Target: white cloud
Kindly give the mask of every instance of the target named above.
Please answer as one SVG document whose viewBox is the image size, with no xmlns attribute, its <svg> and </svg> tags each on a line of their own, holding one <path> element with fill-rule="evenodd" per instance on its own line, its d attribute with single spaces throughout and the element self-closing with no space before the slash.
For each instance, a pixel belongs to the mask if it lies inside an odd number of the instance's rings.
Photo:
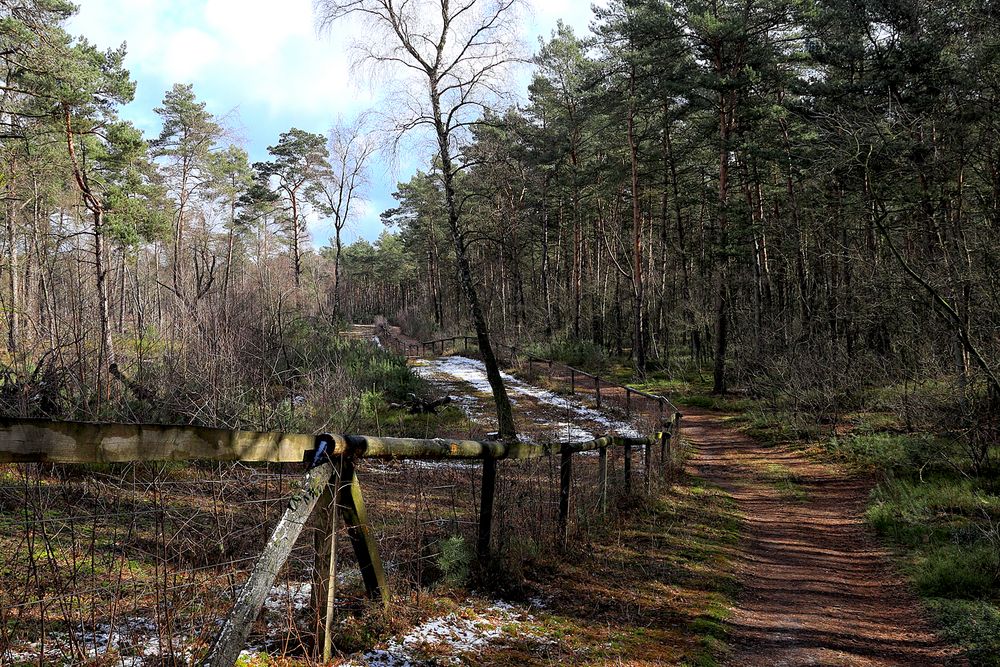
<svg viewBox="0 0 1000 667">
<path fill-rule="evenodd" d="M 176 82 L 195 83 L 198 90 L 210 91 L 214 98 L 234 98 L 244 104 L 263 104 L 271 114 L 294 111 L 307 114 L 348 112 L 371 101 L 360 90 L 348 95 L 350 62 L 342 43 L 316 34 L 310 0 L 214 0 L 169 2 L 150 0 L 93 0 L 82 2 L 79 15 L 72 20 L 70 30 L 83 34 L 101 46 L 116 46 L 125 40 L 129 53 L 128 64 L 141 83 L 153 76 L 163 89 Z"/>
<path fill-rule="evenodd" d="M 223 115 L 237 107 L 252 157 L 258 160 L 280 132 L 294 125 L 312 131 L 325 131 L 339 114 L 349 117 L 376 104 L 386 91 L 386 83 L 364 81 L 367 72 L 352 72 L 351 39 L 366 36 L 365 27 L 359 20 L 340 25 L 332 35 L 317 35 L 310 0 L 80 0 L 80 12 L 68 25 L 71 32 L 84 35 L 101 47 L 115 47 L 127 41 L 129 54 L 126 63 L 139 85 L 138 99 L 124 114 L 150 135 L 158 131 L 158 119 L 152 111 L 172 83 L 191 83 L 212 112 Z M 359 212 L 356 228 L 361 236 L 374 239 L 383 228 L 377 216 L 383 207 L 392 205 L 391 195 L 398 180 L 405 180 L 427 162 L 423 149 L 399 154 L 395 163 L 373 164 L 371 205 Z M 538 37 L 548 38 L 560 18 L 584 36 L 592 16 L 590 0 L 529 0 L 520 35 L 530 49 L 535 50 Z M 322 243 L 330 234 L 329 227 L 317 219 L 309 224 L 317 242 Z M 514 78 L 523 96 L 530 78 L 524 70 Z"/>
<path fill-rule="evenodd" d="M 529 34 L 536 34 L 546 38 L 554 28 L 559 19 L 573 28 L 578 35 L 586 34 L 589 23 L 592 18 L 591 2 L 587 0 L 530 0 L 529 4 L 534 14 L 532 24 L 528 28 Z M 601 5 L 605 2 L 598 2 L 596 4 Z"/>
<path fill-rule="evenodd" d="M 184 28 L 169 35 L 166 39 L 161 65 L 163 72 L 168 79 L 175 81 L 191 81 L 202 75 L 217 63 L 222 47 L 214 37 L 196 28 Z"/>
<path fill-rule="evenodd" d="M 261 104 L 273 115 L 288 112 L 333 116 L 370 106 L 379 91 L 370 89 L 351 74 L 350 36 L 342 32 L 321 36 L 316 33 L 311 0 L 82 0 L 79 14 L 71 22 L 70 29 L 106 47 L 128 42 L 128 64 L 142 84 L 151 76 L 164 89 L 176 82 L 196 83 L 196 89 L 219 99 L 233 97 L 243 104 Z M 559 18 L 584 34 L 592 14 L 589 0 L 529 0 L 522 32 L 531 49 L 539 36 L 547 38 Z M 349 25 L 353 31 L 364 30 L 360 22 Z"/>
</svg>

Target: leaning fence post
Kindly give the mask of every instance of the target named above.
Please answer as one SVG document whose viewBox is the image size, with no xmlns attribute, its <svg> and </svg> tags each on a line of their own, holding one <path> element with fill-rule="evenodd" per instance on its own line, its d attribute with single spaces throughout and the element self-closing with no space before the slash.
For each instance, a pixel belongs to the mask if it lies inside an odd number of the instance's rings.
<svg viewBox="0 0 1000 667">
<path fill-rule="evenodd" d="M 569 524 L 568 519 L 569 513 L 570 497 L 572 474 L 572 451 L 563 449 L 561 453 L 560 478 L 559 519 L 560 547 L 564 549 L 567 545 Z"/>
<path fill-rule="evenodd" d="M 348 531 L 366 590 L 371 600 L 380 599 L 386 607 L 389 603 L 389 595 L 383 565 L 368 520 L 360 483 L 355 470 L 354 458 L 345 457 L 341 470 L 343 482 L 340 487 L 338 495 L 338 503 Z"/>
<path fill-rule="evenodd" d="M 244 647 L 252 625 L 261 610 L 279 572 L 285 563 L 308 519 L 327 486 L 334 472 L 334 462 L 328 461 L 310 470 L 306 475 L 302 488 L 291 496 L 282 518 L 278 521 L 237 598 L 233 608 L 225 620 L 210 651 L 200 664 L 204 667 L 232 667 Z"/>
<path fill-rule="evenodd" d="M 599 450 L 599 467 L 598 471 L 599 489 L 599 506 L 602 514 L 606 514 L 607 510 L 608 480 L 608 456 L 607 447 L 601 447 Z"/>
<path fill-rule="evenodd" d="M 483 467 L 481 485 L 481 503 L 479 521 L 479 530 L 477 542 L 477 555 L 482 560 L 489 558 L 497 468 L 497 461 L 488 455 L 483 461 Z"/>
</svg>

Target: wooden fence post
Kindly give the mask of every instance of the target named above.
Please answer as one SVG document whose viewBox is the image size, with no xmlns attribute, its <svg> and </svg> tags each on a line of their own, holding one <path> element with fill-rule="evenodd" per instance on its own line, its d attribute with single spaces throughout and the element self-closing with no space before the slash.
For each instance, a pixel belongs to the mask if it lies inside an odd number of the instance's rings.
<svg viewBox="0 0 1000 667">
<path fill-rule="evenodd" d="M 572 451 L 561 451 L 560 474 L 559 521 L 560 547 L 565 549 L 568 541 L 570 498 L 572 475 Z"/>
<path fill-rule="evenodd" d="M 336 500 L 340 486 L 340 461 L 335 466 L 333 478 L 326 488 L 319 500 L 316 510 L 319 520 L 314 536 L 315 562 L 313 571 L 312 600 L 316 618 L 316 639 L 315 646 L 316 658 L 321 657 L 326 663 L 332 659 L 333 638 L 332 631 L 334 620 L 336 593 L 337 551 L 337 526 L 338 510 Z"/>
<path fill-rule="evenodd" d="M 575 375 L 575 369 L 571 367 L 570 369 L 571 373 L 571 395 L 575 395 L 575 384 L 576 380 Z"/>
<path fill-rule="evenodd" d="M 380 599 L 386 607 L 389 603 L 389 593 L 386 583 L 385 573 L 368 520 L 362 494 L 361 486 L 355 470 L 355 461 L 349 457 L 344 457 L 341 469 L 342 481 L 338 495 L 338 504 L 349 535 L 368 595 L 373 600 Z"/>
<path fill-rule="evenodd" d="M 488 559 L 490 555 L 490 546 L 497 471 L 497 461 L 491 457 L 483 459 L 483 467 L 481 485 L 481 501 L 479 521 L 479 529 L 477 543 L 477 555 L 482 560 Z"/>
<path fill-rule="evenodd" d="M 669 428 L 665 424 L 661 424 L 660 441 L 660 456 L 661 478 L 672 465 L 672 454 L 670 444 L 671 434 Z"/>
<path fill-rule="evenodd" d="M 623 449 L 624 451 L 624 486 L 626 495 L 631 494 L 631 470 L 632 448 L 631 444 L 626 444 Z"/>
<path fill-rule="evenodd" d="M 626 416 L 629 417 L 631 416 L 631 390 L 627 387 L 625 388 L 626 402 Z"/>
<path fill-rule="evenodd" d="M 651 476 L 652 460 L 652 442 L 648 441 L 645 445 L 644 456 L 644 475 L 645 473 L 644 484 L 646 493 L 651 492 L 651 484 L 652 480 Z"/>
<path fill-rule="evenodd" d="M 596 399 L 596 405 L 599 409 L 601 406 L 600 380 L 599 376 L 595 376 L 594 379 L 595 383 Z"/>
<path fill-rule="evenodd" d="M 602 514 L 606 514 L 607 510 L 608 482 L 608 456 L 607 447 L 601 447 L 599 450 L 599 467 L 598 471 L 599 491 L 599 507 Z"/>
</svg>

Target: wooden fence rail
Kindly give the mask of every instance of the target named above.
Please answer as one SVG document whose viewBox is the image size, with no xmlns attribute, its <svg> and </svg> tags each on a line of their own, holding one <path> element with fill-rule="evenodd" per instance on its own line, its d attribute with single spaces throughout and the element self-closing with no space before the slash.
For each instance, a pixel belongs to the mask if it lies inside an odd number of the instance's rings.
<svg viewBox="0 0 1000 667">
<path fill-rule="evenodd" d="M 621 389 L 625 396 L 625 415 L 632 416 L 632 396 L 640 396 L 658 404 L 659 418 L 664 419 L 681 410 L 666 397 L 607 380 L 599 376 L 557 361 L 532 354 L 514 344 L 501 344 L 500 348 L 509 352 L 512 362 L 519 358 L 526 359 L 530 371 L 535 363 L 547 366 L 550 372 L 555 365 L 570 371 L 570 394 L 576 394 L 577 385 L 576 380 L 577 376 L 587 378 L 593 381 L 596 403 L 597 407 L 602 407 L 602 385 L 606 390 L 613 387 Z M 407 344 L 387 329 L 383 329 L 388 340 L 393 341 L 392 347 L 398 352 L 407 355 L 419 350 L 420 353 L 444 354 L 449 345 L 457 350 L 460 341 L 463 351 L 468 351 L 470 344 L 478 346 L 478 340 L 475 336 L 459 335 L 423 341 L 418 345 L 413 343 Z"/>
<path fill-rule="evenodd" d="M 538 443 L 432 439 L 393 438 L 347 435 L 233 431 L 186 426 L 103 424 L 32 419 L 0 419 L 0 463 L 99 463 L 139 461 L 195 461 L 304 462 L 310 465 L 299 491 L 290 500 L 202 665 L 213 667 L 230 667 L 244 646 L 248 633 L 302 529 L 316 507 L 335 505 L 344 521 L 370 598 L 389 604 L 385 574 L 365 511 L 360 482 L 354 471 L 357 459 L 481 460 L 483 468 L 477 555 L 488 559 L 498 461 L 559 456 L 559 543 L 564 546 L 568 537 L 574 453 L 599 451 L 599 511 L 606 512 L 608 492 L 608 448 L 621 447 L 626 451 L 624 488 L 631 489 L 631 448 L 645 447 L 646 485 L 649 489 L 653 446 L 660 444 L 660 473 L 662 477 L 671 458 L 670 447 L 679 430 L 679 411 L 654 436 L 633 438 L 611 435 L 580 443 Z M 328 619 L 322 626 L 328 630 L 335 577 L 334 545 L 324 553 L 318 549 L 313 585 L 327 597 L 316 601 L 318 613 Z M 336 521 L 322 527 L 316 544 L 335 543 Z M 324 658 L 330 660 L 331 643 L 323 639 Z"/>
</svg>

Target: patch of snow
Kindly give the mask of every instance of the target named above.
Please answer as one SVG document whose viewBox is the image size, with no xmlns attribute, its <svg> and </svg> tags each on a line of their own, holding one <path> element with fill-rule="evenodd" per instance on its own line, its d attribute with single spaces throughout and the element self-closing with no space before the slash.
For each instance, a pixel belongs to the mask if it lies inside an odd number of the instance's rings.
<svg viewBox="0 0 1000 667">
<path fill-rule="evenodd" d="M 500 372 L 514 405 L 518 396 L 529 397 L 539 402 L 559 408 L 580 419 L 595 423 L 607 428 L 612 433 L 627 437 L 640 437 L 639 433 L 632 424 L 611 418 L 602 412 L 587 406 L 581 402 L 529 384 L 507 373 Z M 420 375 L 430 381 L 455 380 L 471 385 L 476 392 L 485 393 L 491 392 L 484 365 L 482 361 L 457 355 L 420 361 L 413 369 Z M 585 430 L 577 429 L 576 433 L 569 431 L 570 442 L 579 442 Z M 574 428 L 567 422 L 559 422 L 557 426 Z"/>
<path fill-rule="evenodd" d="M 305 582 L 287 582 L 272 587 L 264 603 L 264 608 L 269 611 L 276 612 L 288 610 L 300 611 L 306 609 L 310 606 L 312 584 Z"/>
<path fill-rule="evenodd" d="M 550 428 L 552 433 L 556 435 L 561 442 L 578 443 L 594 440 L 596 436 L 592 433 L 574 424 L 567 422 L 553 422 L 540 424 L 543 426 Z"/>
<path fill-rule="evenodd" d="M 88 659 L 96 660 L 107 655 L 115 655 L 114 664 L 124 667 L 141 667 L 148 664 L 147 658 L 157 658 L 167 654 L 166 647 L 162 645 L 156 623 L 153 619 L 141 618 L 123 620 L 112 628 L 109 624 L 100 624 L 91 629 L 84 627 L 77 628 L 75 635 L 77 645 Z M 54 632 L 47 635 L 44 653 L 41 657 L 41 642 L 31 642 L 23 645 L 19 651 L 6 646 L 0 653 L 0 664 L 15 664 L 36 663 L 41 658 L 47 664 L 76 664 L 68 632 Z M 190 650 L 180 648 L 191 644 L 191 637 L 181 635 L 174 638 L 173 643 L 175 647 L 174 656 L 187 663 L 193 656 Z"/>
<path fill-rule="evenodd" d="M 418 667 L 422 665 L 466 664 L 462 658 L 477 652 L 504 635 L 503 627 L 534 620 L 532 616 L 506 603 L 496 602 L 481 612 L 466 610 L 461 614 L 453 613 L 432 619 L 416 627 L 400 639 L 390 641 L 385 649 L 370 650 L 344 664 L 348 667 Z M 422 654 L 430 654 L 430 658 L 422 658 Z"/>
</svg>

